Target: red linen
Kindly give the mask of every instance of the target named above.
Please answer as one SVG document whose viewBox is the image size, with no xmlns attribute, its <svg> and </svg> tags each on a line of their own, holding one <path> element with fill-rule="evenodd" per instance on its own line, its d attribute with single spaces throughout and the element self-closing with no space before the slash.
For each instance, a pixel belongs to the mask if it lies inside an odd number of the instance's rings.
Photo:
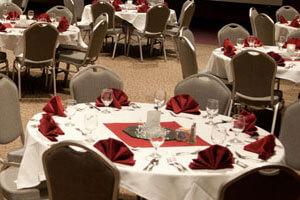
<svg viewBox="0 0 300 200">
<path fill-rule="evenodd" d="M 199 105 L 190 95 L 186 94 L 179 94 L 181 95 L 177 95 L 171 98 L 167 103 L 166 109 L 171 110 L 176 114 L 183 112 L 186 113 L 199 115 L 200 113 L 199 109 Z"/>
<path fill-rule="evenodd" d="M 147 4 L 143 4 L 142 6 L 138 8 L 138 12 L 140 13 L 144 13 L 147 12 L 150 7 L 149 8 L 148 2 Z"/>
<path fill-rule="evenodd" d="M 288 23 L 288 22 L 284 16 L 280 16 L 280 19 L 279 20 L 281 24 L 283 24 Z"/>
<path fill-rule="evenodd" d="M 290 24 L 289 25 L 289 26 L 297 28 L 300 28 L 300 22 L 299 24 L 298 19 L 293 19 L 295 20 L 292 20 Z"/>
<path fill-rule="evenodd" d="M 51 22 L 50 17 L 48 14 L 44 13 L 42 14 L 41 14 L 37 17 L 37 21 L 42 20 L 47 22 Z"/>
<path fill-rule="evenodd" d="M 9 20 L 15 18 L 15 19 L 20 17 L 20 14 L 15 11 L 10 11 L 8 14 L 7 19 Z"/>
<path fill-rule="evenodd" d="M 68 21 L 64 15 L 60 20 L 58 25 L 57 28 L 58 31 L 61 32 L 67 31 L 69 27 L 69 25 Z"/>
<path fill-rule="evenodd" d="M 112 5 L 114 6 L 116 12 L 117 11 L 121 11 L 122 10 L 120 6 L 119 7 L 120 1 L 121 0 L 114 0 Z M 122 4 L 123 4 L 122 0 L 121 3 Z"/>
<path fill-rule="evenodd" d="M 252 38 L 255 40 L 254 45 L 255 47 L 259 46 L 263 46 L 263 43 L 256 37 Z M 248 41 L 248 37 L 244 39 L 244 47 L 249 47 Z"/>
<path fill-rule="evenodd" d="M 261 139 L 251 143 L 245 146 L 244 145 L 244 150 L 245 150 L 259 154 L 258 158 L 259 157 L 261 159 L 266 160 L 272 156 L 275 152 L 274 150 L 275 144 L 275 136 L 273 135 L 268 135 Z"/>
<path fill-rule="evenodd" d="M 6 32 L 6 26 L 4 24 L 0 23 L 0 32 Z"/>
<path fill-rule="evenodd" d="M 55 122 L 52 118 L 51 115 L 47 114 L 43 114 L 43 116 L 38 127 L 40 132 L 47 138 L 51 141 L 57 141 L 56 137 L 59 135 L 64 135 L 64 133 Z"/>
<path fill-rule="evenodd" d="M 251 136 L 251 137 L 256 136 L 260 135 L 257 132 L 257 128 L 255 127 L 256 119 L 257 121 L 255 114 L 253 112 L 245 111 L 247 110 L 242 110 L 239 114 L 244 116 L 245 118 L 245 127 L 243 131 L 245 133 Z"/>
<path fill-rule="evenodd" d="M 283 57 L 278 54 L 272 51 L 267 53 L 267 54 L 271 56 L 276 62 L 278 66 L 283 66 L 284 68 L 285 64 L 285 60 L 282 58 Z"/>
<path fill-rule="evenodd" d="M 64 112 L 64 107 L 61 102 L 61 100 L 59 96 L 56 96 L 52 97 L 44 107 L 43 110 L 44 111 L 49 114 L 52 115 L 57 115 L 62 117 L 66 117 L 66 114 Z"/>
<path fill-rule="evenodd" d="M 228 56 L 228 57 L 232 58 L 235 54 L 236 49 L 230 40 L 227 38 L 228 39 L 224 39 L 223 43 L 223 47 L 224 55 Z"/>
<path fill-rule="evenodd" d="M 148 1 L 146 0 L 136 0 L 135 4 L 138 5 L 147 4 L 148 6 Z"/>
<path fill-rule="evenodd" d="M 296 45 L 296 49 L 299 50 L 300 50 L 300 38 L 290 38 L 289 40 L 284 43 L 283 48 L 286 48 L 287 46 L 287 44 L 295 44 Z"/>
<path fill-rule="evenodd" d="M 108 106 L 113 107 L 115 107 L 119 109 L 121 109 L 121 106 L 128 106 L 130 102 L 128 99 L 128 96 L 121 90 L 115 88 L 111 88 L 113 91 L 113 100 L 111 104 Z M 101 94 L 97 99 L 96 102 L 96 106 L 100 107 L 105 106 L 102 102 L 101 98 Z"/>
</svg>

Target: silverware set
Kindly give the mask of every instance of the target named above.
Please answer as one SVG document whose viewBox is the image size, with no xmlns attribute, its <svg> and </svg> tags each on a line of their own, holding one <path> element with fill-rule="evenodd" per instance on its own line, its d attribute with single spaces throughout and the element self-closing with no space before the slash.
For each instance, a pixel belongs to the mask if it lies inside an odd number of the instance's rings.
<svg viewBox="0 0 300 200">
<path fill-rule="evenodd" d="M 146 167 L 142 170 L 147 171 L 153 171 L 151 170 L 155 167 L 153 166 L 157 166 L 159 163 L 159 159 L 155 158 L 154 158 L 149 162 L 148 166 L 147 164 Z"/>
<path fill-rule="evenodd" d="M 188 119 L 193 120 L 194 118 L 186 116 L 176 115 L 176 114 L 172 112 L 168 112 L 174 117 L 177 117 L 184 118 Z"/>
<path fill-rule="evenodd" d="M 175 167 L 179 172 L 183 172 L 187 171 L 187 168 L 183 166 L 183 165 L 176 161 L 178 160 L 174 157 L 168 157 L 167 160 L 168 164 Z"/>
</svg>

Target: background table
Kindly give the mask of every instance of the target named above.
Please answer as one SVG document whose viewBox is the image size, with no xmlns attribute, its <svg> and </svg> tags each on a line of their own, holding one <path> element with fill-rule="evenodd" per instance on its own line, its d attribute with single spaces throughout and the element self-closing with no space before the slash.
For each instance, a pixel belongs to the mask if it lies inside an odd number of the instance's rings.
<svg viewBox="0 0 300 200">
<path fill-rule="evenodd" d="M 163 147 L 158 150 L 163 156 L 160 160 L 160 164 L 154 167 L 151 172 L 141 170 L 150 162 L 146 158 L 153 150 L 153 148 L 139 148 L 135 151 L 133 151 L 136 164 L 131 166 L 116 164 L 121 176 L 121 186 L 143 197 L 153 200 L 164 200 L 201 199 L 201 197 L 195 197 L 195 195 L 200 195 L 206 199 L 216 199 L 218 194 L 219 189 L 223 183 L 240 174 L 255 167 L 281 162 L 284 157 L 284 150 L 280 142 L 276 140 L 277 145 L 275 149 L 277 153 L 266 162 L 258 162 L 251 160 L 244 160 L 242 161 L 250 166 L 246 169 L 236 165 L 231 169 L 209 170 L 192 170 L 188 168 L 188 164 L 198 155 L 189 155 L 177 156 L 177 160 L 187 168 L 188 172 L 183 173 L 177 171 L 174 167 L 167 164 L 166 157 L 173 155 L 177 152 L 190 152 L 207 148 L 207 146 L 169 147 Z M 48 149 L 53 142 L 50 141 L 39 132 L 37 126 L 38 122 L 36 120 L 41 118 L 41 113 L 34 116 L 32 121 L 27 124 L 26 132 L 25 151 L 21 164 L 17 181 L 17 188 L 24 188 L 34 186 L 38 184 L 45 179 L 42 163 L 42 155 L 44 151 Z M 146 118 L 146 114 L 148 110 L 153 110 L 154 105 L 138 103 L 143 108 L 132 111 L 132 108 L 124 107 L 120 110 L 113 108 L 112 114 L 104 114 L 94 109 L 98 116 L 100 123 L 94 133 L 95 140 L 113 138 L 118 139 L 118 137 L 107 128 L 103 123 L 116 123 L 145 122 Z M 162 109 L 164 113 L 161 117 L 161 121 L 175 121 L 185 127 L 190 127 L 195 121 L 197 125 L 196 134 L 209 143 L 211 143 L 210 136 L 211 126 L 205 124 L 206 118 L 201 115 L 197 115 L 181 114 L 182 117 L 174 117 L 170 115 L 170 111 Z M 66 133 L 64 135 L 57 137 L 58 141 L 70 140 L 70 139 L 83 143 L 85 137 L 73 127 L 66 127 L 63 125 L 68 119 L 54 116 L 55 121 L 60 124 L 60 128 Z M 77 111 L 73 119 L 77 127 L 84 130 L 84 114 L 91 108 L 86 108 L 82 111 Z M 242 150 L 243 145 L 233 145 L 229 147 L 233 152 L 235 150 L 247 155 L 257 158 L 257 154 Z M 239 139 L 255 141 L 245 134 L 241 134 Z M 269 134 L 260 128 L 258 132 L 262 135 Z M 233 137 L 233 133 L 229 132 L 228 141 Z M 225 116 L 219 116 L 215 121 L 219 121 Z M 184 116 L 192 117 L 194 120 L 184 118 Z M 89 147 L 93 148 L 89 143 Z"/>
<path fill-rule="evenodd" d="M 275 41 L 278 41 L 280 36 L 286 36 L 290 33 L 297 30 L 300 30 L 300 28 L 297 28 L 289 26 L 290 22 L 290 20 L 287 24 L 283 24 L 279 23 L 280 22 L 275 23 Z"/>
</svg>

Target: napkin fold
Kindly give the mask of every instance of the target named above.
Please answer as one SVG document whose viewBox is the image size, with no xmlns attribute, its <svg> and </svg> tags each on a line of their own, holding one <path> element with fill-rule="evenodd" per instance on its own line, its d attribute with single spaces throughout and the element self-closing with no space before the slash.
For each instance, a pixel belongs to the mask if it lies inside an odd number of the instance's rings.
<svg viewBox="0 0 300 200">
<path fill-rule="evenodd" d="M 121 90 L 115 88 L 111 88 L 113 91 L 113 100 L 111 104 L 108 106 L 113 107 L 115 107 L 119 109 L 121 109 L 121 106 L 128 106 L 130 102 L 128 99 L 128 96 Z M 102 102 L 101 98 L 101 94 L 97 99 L 96 102 L 96 106 L 100 107 L 105 106 Z"/>
<path fill-rule="evenodd" d="M 55 122 L 51 116 L 52 115 L 47 114 L 43 114 L 41 121 L 40 119 L 40 124 L 38 126 L 40 132 L 47 138 L 51 141 L 57 141 L 56 137 L 59 135 L 64 135 L 64 133 Z"/>
<path fill-rule="evenodd" d="M 299 50 L 300 50 L 300 38 L 290 38 L 289 40 L 284 43 L 283 48 L 286 48 L 287 46 L 287 44 L 295 44 L 296 45 L 296 49 Z"/>
<path fill-rule="evenodd" d="M 94 144 L 94 147 L 104 154 L 107 158 L 108 158 L 113 162 L 119 163 L 122 164 L 129 165 L 133 166 L 135 163 L 134 156 L 132 152 L 130 150 L 123 142 L 110 138 L 109 139 L 103 140 L 101 140 Z"/>
<path fill-rule="evenodd" d="M 118 4 L 123 4 L 123 1 L 121 0 L 114 0 L 114 2 L 116 2 Z"/>
<path fill-rule="evenodd" d="M 6 26 L 4 24 L 0 23 L 0 32 L 6 32 Z"/>
<path fill-rule="evenodd" d="M 176 114 L 183 112 L 184 113 L 194 114 L 199 115 L 200 113 L 199 109 L 199 105 L 193 98 L 193 97 L 187 94 L 179 94 L 181 95 L 177 95 L 171 98 L 167 103 L 166 109 L 171 110 Z"/>
<path fill-rule="evenodd" d="M 263 46 L 263 43 L 256 37 L 254 37 L 255 42 L 254 43 L 255 48 L 257 46 L 261 47 L 259 46 Z M 244 47 L 249 47 L 248 41 L 248 37 L 244 39 Z"/>
<path fill-rule="evenodd" d="M 213 145 L 206 149 L 199 152 L 198 155 L 197 159 L 193 159 L 193 163 L 192 161 L 188 166 L 192 169 L 216 169 L 233 168 L 233 162 L 234 164 L 233 156 L 229 149 L 225 147 L 218 145 Z"/>
<path fill-rule="evenodd" d="M 140 13 L 144 13 L 147 12 L 150 7 L 149 8 L 148 2 L 147 4 L 143 4 L 142 6 L 138 8 L 138 12 Z"/>
<path fill-rule="evenodd" d="M 98 2 L 100 0 L 93 0 L 92 3 L 92 5 Z"/>
<path fill-rule="evenodd" d="M 236 49 L 231 41 L 227 38 L 225 39 L 224 39 L 223 43 L 223 47 L 224 55 L 229 57 L 232 58 L 235 54 Z"/>
<path fill-rule="evenodd" d="M 300 22 L 299 24 L 298 19 L 293 19 L 295 20 L 292 20 L 290 24 L 289 25 L 289 26 L 297 28 L 300 28 Z"/>
<path fill-rule="evenodd" d="M 239 114 L 244 116 L 245 118 L 245 127 L 243 131 L 245 133 L 251 136 L 251 137 L 256 136 L 260 135 L 257 133 L 257 129 L 255 125 L 257 119 L 256 118 L 255 114 L 252 112 L 250 112 L 246 110 L 242 110 Z"/>
<path fill-rule="evenodd" d="M 13 18 L 19 18 L 20 16 L 20 14 L 15 11 L 10 11 L 8 14 L 7 19 L 9 20 Z"/>
<path fill-rule="evenodd" d="M 61 17 L 61 18 L 57 27 L 57 29 L 59 32 L 63 32 L 68 30 L 69 26 L 68 20 L 67 20 L 65 16 Z"/>
<path fill-rule="evenodd" d="M 285 66 L 285 62 L 283 58 L 279 54 L 272 51 L 271 51 L 267 53 L 269 55 L 275 60 L 278 66 L 280 66 L 284 67 Z"/>
<path fill-rule="evenodd" d="M 147 4 L 148 6 L 148 1 L 146 0 L 136 0 L 135 4 L 138 5 Z"/>
<path fill-rule="evenodd" d="M 112 4 L 114 7 L 116 12 L 117 11 L 121 11 L 122 10 L 120 6 L 119 7 L 120 2 L 119 4 L 120 0 L 114 0 Z M 123 3 L 121 0 L 121 5 Z"/>
<path fill-rule="evenodd" d="M 57 115 L 62 117 L 66 117 L 66 114 L 64 112 L 64 107 L 61 102 L 61 100 L 59 96 L 55 96 L 51 98 L 45 106 L 44 105 L 43 111 L 49 114 L 50 115 Z"/>
<path fill-rule="evenodd" d="M 50 17 L 48 14 L 44 13 L 40 14 L 37 18 L 37 21 L 42 20 L 46 21 L 47 22 L 51 22 Z"/>
<path fill-rule="evenodd" d="M 245 150 L 256 153 L 260 156 L 257 156 L 261 159 L 266 160 L 272 156 L 275 153 L 274 148 L 276 146 L 275 141 L 275 136 L 273 135 L 268 135 L 261 139 L 251 143 L 245 146 L 244 145 L 244 150 Z"/>
<path fill-rule="evenodd" d="M 288 23 L 287 19 L 283 16 L 280 16 L 279 22 L 282 24 Z"/>
</svg>

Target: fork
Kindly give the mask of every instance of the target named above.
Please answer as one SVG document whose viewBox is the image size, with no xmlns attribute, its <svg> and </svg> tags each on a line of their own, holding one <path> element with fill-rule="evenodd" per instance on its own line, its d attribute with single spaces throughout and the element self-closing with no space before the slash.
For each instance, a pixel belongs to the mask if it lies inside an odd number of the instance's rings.
<svg viewBox="0 0 300 200">
<path fill-rule="evenodd" d="M 83 136 L 84 136 L 88 135 L 81 130 L 81 129 L 76 127 L 75 130 L 79 131 Z"/>
<path fill-rule="evenodd" d="M 175 167 L 178 171 L 182 172 L 182 170 L 174 161 L 171 157 L 168 157 L 167 160 L 168 164 Z"/>
<path fill-rule="evenodd" d="M 253 160 L 259 162 L 264 162 L 266 161 L 262 160 L 250 157 L 251 156 L 246 156 L 241 154 L 236 151 L 235 150 L 235 154 L 236 154 L 238 158 L 243 159 L 248 159 Z"/>
<path fill-rule="evenodd" d="M 187 171 L 187 168 L 183 166 L 183 165 L 178 162 L 177 161 L 176 157 L 169 157 L 170 161 L 173 163 L 175 164 L 173 165 L 177 165 L 180 169 L 181 168 L 182 171 Z"/>
<path fill-rule="evenodd" d="M 194 118 L 186 116 L 184 116 L 176 115 L 175 113 L 171 112 L 169 113 L 174 117 L 179 117 L 193 120 Z"/>
</svg>

